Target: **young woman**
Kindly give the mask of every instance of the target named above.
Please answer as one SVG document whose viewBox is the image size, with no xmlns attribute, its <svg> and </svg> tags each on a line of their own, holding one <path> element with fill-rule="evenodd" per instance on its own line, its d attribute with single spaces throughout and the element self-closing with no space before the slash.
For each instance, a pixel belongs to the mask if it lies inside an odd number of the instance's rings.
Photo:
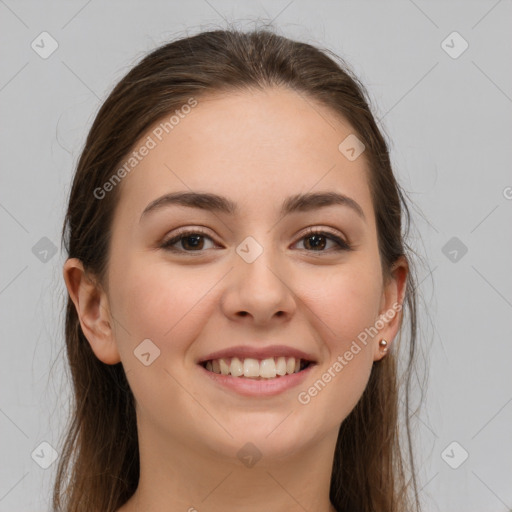
<svg viewBox="0 0 512 512">
<path fill-rule="evenodd" d="M 406 205 L 391 168 L 387 147 L 369 108 L 365 90 L 343 64 L 317 48 L 266 31 L 217 30 L 175 41 L 150 53 L 120 81 L 101 108 L 90 131 L 73 181 L 63 235 L 69 257 L 63 269 L 69 296 L 66 320 L 66 344 L 76 400 L 54 487 L 54 510 L 70 512 L 280 511 L 397 512 L 419 510 L 410 435 L 406 458 L 399 435 L 397 355 L 404 310 L 408 311 L 407 368 L 412 369 L 416 339 L 415 288 L 402 230 Z"/>
</svg>

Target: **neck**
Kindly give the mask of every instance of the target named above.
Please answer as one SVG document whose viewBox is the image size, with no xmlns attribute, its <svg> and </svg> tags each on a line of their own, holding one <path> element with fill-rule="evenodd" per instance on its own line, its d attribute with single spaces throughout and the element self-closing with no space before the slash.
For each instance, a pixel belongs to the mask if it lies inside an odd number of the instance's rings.
<svg viewBox="0 0 512 512">
<path fill-rule="evenodd" d="M 246 512 L 259 512 L 266 509 L 275 512 L 303 512 L 310 509 L 319 512 L 336 512 L 329 499 L 329 492 L 333 457 L 337 431 L 325 438 L 284 458 L 276 459 L 262 455 L 256 462 L 251 447 L 247 449 L 248 458 L 231 458 L 191 445 L 169 443 L 169 439 L 164 436 L 158 440 L 158 435 L 141 435 L 139 430 L 140 475 L 138 488 L 132 498 L 117 512 L 133 512 L 143 510 L 147 512 L 173 512 L 177 510 L 187 512 L 226 512 L 230 510 L 242 510 Z M 240 447 L 244 446 L 245 442 L 240 442 Z"/>
</svg>

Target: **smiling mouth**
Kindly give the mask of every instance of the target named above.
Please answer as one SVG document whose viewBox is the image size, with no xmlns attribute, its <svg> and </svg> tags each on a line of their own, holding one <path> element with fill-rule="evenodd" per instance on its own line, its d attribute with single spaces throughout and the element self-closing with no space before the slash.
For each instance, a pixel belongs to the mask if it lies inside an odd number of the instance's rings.
<svg viewBox="0 0 512 512">
<path fill-rule="evenodd" d="M 262 380 L 278 378 L 297 373 L 304 370 L 315 363 L 310 361 L 293 357 L 281 356 L 277 357 L 266 358 L 261 360 L 253 358 L 224 358 L 205 361 L 199 364 L 204 368 L 210 372 L 227 376 L 253 379 L 254 380 Z"/>
</svg>

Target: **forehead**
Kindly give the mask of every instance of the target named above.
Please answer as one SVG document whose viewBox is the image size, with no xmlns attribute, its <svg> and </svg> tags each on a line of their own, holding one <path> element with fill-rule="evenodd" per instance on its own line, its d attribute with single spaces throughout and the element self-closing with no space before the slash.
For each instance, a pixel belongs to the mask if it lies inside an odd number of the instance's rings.
<svg viewBox="0 0 512 512">
<path fill-rule="evenodd" d="M 273 88 L 269 89 L 218 93 L 197 97 L 195 106 L 179 109 L 156 122 L 139 140 L 134 147 L 135 152 L 144 146 L 149 148 L 123 180 L 120 207 L 129 203 L 131 212 L 140 214 L 146 205 L 160 195 L 175 191 L 189 191 L 214 192 L 231 198 L 257 210 L 267 201 L 280 206 L 282 197 L 317 190 L 330 190 L 357 197 L 363 209 L 371 208 L 364 154 L 351 162 L 338 148 L 346 138 L 353 135 L 353 129 L 344 119 L 306 95 L 287 89 Z"/>
</svg>

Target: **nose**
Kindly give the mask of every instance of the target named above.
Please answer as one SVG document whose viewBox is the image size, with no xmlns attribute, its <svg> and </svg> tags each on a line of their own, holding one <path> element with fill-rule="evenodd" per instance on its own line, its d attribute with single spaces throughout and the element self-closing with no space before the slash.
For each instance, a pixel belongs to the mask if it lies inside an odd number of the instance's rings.
<svg viewBox="0 0 512 512">
<path fill-rule="evenodd" d="M 296 309 L 296 296 L 292 290 L 290 272 L 286 268 L 284 259 L 279 259 L 270 248 L 264 248 L 263 252 L 252 262 L 241 257 L 238 253 L 234 253 L 234 267 L 229 274 L 228 279 L 221 302 L 225 315 L 237 321 L 245 317 L 256 325 L 264 325 L 278 318 L 282 321 L 290 321 Z"/>
</svg>

